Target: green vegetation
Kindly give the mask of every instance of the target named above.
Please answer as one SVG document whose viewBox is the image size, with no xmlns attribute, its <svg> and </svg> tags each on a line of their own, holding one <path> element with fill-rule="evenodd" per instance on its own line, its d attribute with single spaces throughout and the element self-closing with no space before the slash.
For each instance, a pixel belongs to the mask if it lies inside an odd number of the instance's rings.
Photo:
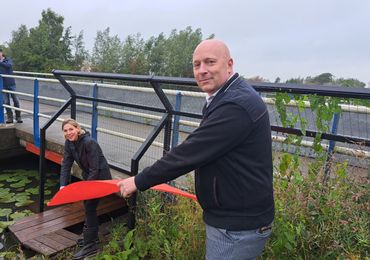
<svg viewBox="0 0 370 260">
<path fill-rule="evenodd" d="M 37 171 L 29 170 L 13 170 L 9 171 L 2 171 L 0 175 L 0 183 L 2 184 L 0 187 L 0 234 L 10 225 L 13 224 L 15 220 L 34 213 L 25 207 L 35 202 L 35 197 L 38 193 L 38 187 L 31 187 L 33 182 L 38 181 L 39 176 Z M 51 189 L 57 185 L 58 181 L 57 179 L 49 179 L 45 184 L 45 195 L 51 195 Z"/>
<path fill-rule="evenodd" d="M 348 175 L 349 169 L 346 163 L 335 165 L 336 175 L 323 184 L 323 167 L 318 172 L 310 171 L 306 173 L 290 170 L 296 168 L 290 154 L 276 155 L 274 159 L 283 161 L 287 166 L 276 167 L 274 181 L 276 204 L 276 214 L 272 236 L 266 246 L 264 253 L 260 259 L 366 259 L 370 255 L 369 226 L 369 206 L 370 196 L 368 192 L 370 181 L 366 178 L 353 178 Z M 175 202 L 170 202 L 161 194 L 151 191 L 139 193 L 136 230 L 128 231 L 124 223 L 114 225 L 111 240 L 103 247 L 102 251 L 96 258 L 101 260 L 110 259 L 204 259 L 205 232 L 201 216 L 201 210 L 198 204 L 188 199 L 176 197 Z M 284 160 L 280 157 L 291 158 Z"/>
<path fill-rule="evenodd" d="M 102 252 L 98 255 L 97 259 L 183 259 L 203 259 L 205 251 L 204 244 L 204 226 L 202 223 L 201 210 L 198 204 L 189 199 L 178 197 L 173 200 L 168 198 L 157 192 L 151 191 L 139 194 L 138 199 L 138 207 L 136 212 L 137 220 L 136 230 L 128 231 L 123 223 L 114 228 L 111 241 L 104 247 Z"/>
</svg>

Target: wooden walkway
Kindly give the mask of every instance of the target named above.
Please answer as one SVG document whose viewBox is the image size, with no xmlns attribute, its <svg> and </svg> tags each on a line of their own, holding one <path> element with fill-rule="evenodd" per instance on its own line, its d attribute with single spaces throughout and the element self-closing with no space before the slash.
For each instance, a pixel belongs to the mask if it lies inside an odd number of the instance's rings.
<svg viewBox="0 0 370 260">
<path fill-rule="evenodd" d="M 65 249 L 76 245 L 76 240 L 79 236 L 65 229 L 65 228 L 84 222 L 84 211 L 82 202 L 76 202 L 78 203 L 69 204 L 26 217 L 15 222 L 13 225 L 9 226 L 9 229 L 13 235 L 17 238 L 22 245 L 46 256 L 52 255 Z M 98 216 L 102 215 L 127 206 L 125 200 L 115 194 L 102 198 L 98 207 Z"/>
</svg>

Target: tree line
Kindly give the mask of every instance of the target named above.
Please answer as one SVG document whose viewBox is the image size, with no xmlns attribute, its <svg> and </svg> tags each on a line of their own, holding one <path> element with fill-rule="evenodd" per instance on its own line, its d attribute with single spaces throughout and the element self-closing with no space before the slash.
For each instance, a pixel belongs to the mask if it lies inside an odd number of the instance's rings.
<svg viewBox="0 0 370 260">
<path fill-rule="evenodd" d="M 69 70 L 87 70 L 103 72 L 146 75 L 151 74 L 167 76 L 192 77 L 192 51 L 204 39 L 200 28 L 193 30 L 190 26 L 181 31 L 173 30 L 167 38 L 162 32 L 157 36 L 153 36 L 145 41 L 140 34 L 127 36 L 123 42 L 117 35 L 111 36 L 109 27 L 97 33 L 91 55 L 85 48 L 82 30 L 78 35 L 72 35 L 70 27 L 64 28 L 64 18 L 51 10 L 52 9 L 43 10 L 37 26 L 29 29 L 23 24 L 17 30 L 12 32 L 12 38 L 4 48 L 14 62 L 14 69 L 22 71 L 49 72 L 54 68 Z M 207 38 L 214 38 L 213 34 Z"/>
<path fill-rule="evenodd" d="M 155 75 L 179 77 L 193 77 L 192 66 L 192 53 L 194 49 L 204 38 L 200 28 L 193 30 L 190 26 L 182 30 L 173 29 L 167 38 L 163 32 L 157 36 L 153 36 L 146 40 L 139 34 L 129 35 L 123 41 L 116 35 L 111 35 L 109 27 L 102 31 L 98 31 L 91 54 L 85 49 L 83 31 L 76 35 L 72 35 L 71 27 L 64 27 L 64 18 L 50 9 L 42 11 L 41 18 L 37 26 L 29 29 L 23 24 L 15 31 L 13 31 L 11 39 L 8 43 L 1 46 L 14 61 L 14 69 L 19 71 L 50 72 L 54 69 L 94 71 L 100 72 L 147 75 Z M 341 78 L 337 79 L 330 73 L 323 73 L 313 77 L 288 79 L 285 83 L 313 84 L 332 84 L 350 87 L 366 87 L 365 83 L 353 78 Z M 258 76 L 246 79 L 254 81 L 269 82 L 269 80 Z M 275 83 L 280 83 L 280 78 L 276 78 Z M 214 33 L 206 38 L 214 38 Z"/>
</svg>

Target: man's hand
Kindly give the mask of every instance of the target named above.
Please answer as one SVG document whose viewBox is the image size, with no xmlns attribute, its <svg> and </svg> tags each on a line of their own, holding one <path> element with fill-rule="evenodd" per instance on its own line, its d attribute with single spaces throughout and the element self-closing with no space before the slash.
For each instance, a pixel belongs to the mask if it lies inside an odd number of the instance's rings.
<svg viewBox="0 0 370 260">
<path fill-rule="evenodd" d="M 137 191 L 137 188 L 134 179 L 134 177 L 129 177 L 131 178 L 124 179 L 118 182 L 117 185 L 120 189 L 120 191 L 121 195 L 125 198 L 130 197 L 133 193 Z"/>
</svg>

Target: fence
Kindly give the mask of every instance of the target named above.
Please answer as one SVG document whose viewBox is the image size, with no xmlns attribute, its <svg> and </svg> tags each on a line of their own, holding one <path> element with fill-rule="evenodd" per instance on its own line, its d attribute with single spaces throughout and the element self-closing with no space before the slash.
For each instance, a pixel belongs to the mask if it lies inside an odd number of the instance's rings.
<svg viewBox="0 0 370 260">
<path fill-rule="evenodd" d="M 33 110 L 17 109 L 33 115 L 34 143 L 40 146 L 40 178 L 45 179 L 43 160 L 46 131 L 53 122 L 63 120 L 60 116 L 69 114 L 72 118 L 78 117 L 83 126 L 91 129 L 92 136 L 101 142 L 105 155 L 108 146 L 115 151 L 107 156 L 112 167 L 132 175 L 137 174 L 141 168 L 151 164 L 172 147 L 185 138 L 187 133 L 192 131 L 199 124 L 201 117 L 199 113 L 204 102 L 204 93 L 176 89 L 196 87 L 194 79 L 100 73 L 90 73 L 55 70 L 54 75 L 57 79 L 2 75 L 2 77 L 14 77 L 17 81 L 18 91 L 4 90 L 0 78 L 0 91 L 7 94 L 16 94 L 33 101 Z M 328 151 L 328 157 L 334 152 L 355 158 L 360 157 L 364 167 L 368 167 L 368 161 L 370 157 L 369 124 L 370 109 L 368 105 L 357 105 L 353 103 L 339 104 L 340 110 L 331 117 L 331 127 L 323 132 L 314 125 L 319 115 L 313 115 L 312 105 L 308 100 L 298 98 L 306 95 L 353 100 L 370 100 L 370 89 L 354 89 L 331 86 L 310 86 L 262 83 L 252 83 L 253 87 L 259 92 L 268 106 L 275 145 L 275 149 L 283 150 L 287 134 L 293 134 L 304 138 L 300 145 L 309 148 L 314 145 L 312 138 L 319 136 L 323 141 L 319 144 Z M 285 125 L 276 105 L 279 93 L 288 93 L 289 98 L 284 104 L 288 113 L 294 117 L 299 115 L 306 119 L 306 129 L 299 128 L 299 121 Z M 39 109 L 39 102 L 60 107 L 49 113 L 42 113 Z M 114 154 L 127 154 L 130 161 L 120 165 L 115 162 Z M 119 128 L 126 120 L 135 124 L 132 129 Z M 21 81 L 33 82 L 33 91 L 24 86 Z M 49 120 L 40 128 L 41 117 Z M 123 149 L 121 139 L 129 140 Z M 4 123 L 4 114 L 0 113 L 0 123 Z M 3 107 L 18 109 L 4 104 Z M 341 142 L 341 146 L 336 146 L 336 142 Z M 39 74 L 44 77 L 52 74 Z M 146 154 L 146 161 L 142 160 Z M 134 197 L 131 203 L 135 203 Z"/>
</svg>

